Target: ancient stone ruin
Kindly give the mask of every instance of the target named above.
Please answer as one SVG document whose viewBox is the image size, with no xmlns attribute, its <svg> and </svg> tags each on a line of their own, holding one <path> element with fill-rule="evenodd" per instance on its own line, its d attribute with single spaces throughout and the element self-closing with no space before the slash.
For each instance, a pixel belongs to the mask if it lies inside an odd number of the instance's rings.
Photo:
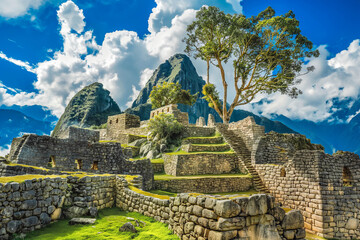
<svg viewBox="0 0 360 240">
<path fill-rule="evenodd" d="M 48 224 L 65 205 L 63 213 L 68 216 L 89 214 L 90 209 L 117 206 L 128 211 L 136 211 L 165 223 L 182 239 L 304 239 L 306 231 L 328 238 L 343 239 L 360 238 L 359 224 L 360 214 L 359 172 L 360 160 L 358 155 L 347 152 L 338 152 L 332 155 L 325 154 L 322 146 L 311 143 L 305 136 L 294 134 L 264 133 L 264 127 L 257 125 L 252 117 L 227 125 L 215 123 L 213 115 L 208 117 L 208 124 L 203 118 L 198 120 L 196 125 L 189 124 L 187 114 L 179 111 L 175 104 L 151 111 L 151 119 L 162 113 L 172 113 L 184 127 L 184 138 L 178 151 L 164 153 L 162 159 L 150 159 L 135 158 L 139 153 L 139 147 L 132 143 L 147 141 L 147 121 L 140 121 L 139 117 L 125 113 L 108 117 L 106 130 L 89 130 L 71 127 L 58 138 L 28 134 L 13 140 L 10 155 L 11 164 L 0 163 L 0 176 L 9 176 L 25 174 L 64 175 L 63 177 L 34 179 L 19 183 L 0 184 L 0 239 L 8 239 L 12 234 L 37 229 Z M 111 176 L 89 176 L 82 178 L 65 175 L 67 171 L 92 173 L 111 173 Z M 168 198 L 143 191 L 152 189 L 180 193 L 174 198 Z M 251 196 L 216 195 L 225 192 L 244 192 L 252 189 L 258 193 Z M 90 198 L 79 193 L 87 187 Z"/>
</svg>

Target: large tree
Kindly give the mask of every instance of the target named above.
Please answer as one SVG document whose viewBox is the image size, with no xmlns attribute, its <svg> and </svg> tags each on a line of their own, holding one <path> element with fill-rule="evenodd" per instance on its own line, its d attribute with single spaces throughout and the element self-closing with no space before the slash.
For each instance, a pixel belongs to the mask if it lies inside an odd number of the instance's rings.
<svg viewBox="0 0 360 240">
<path fill-rule="evenodd" d="M 258 93 L 267 93 L 280 92 L 296 98 L 302 92 L 293 85 L 300 82 L 299 75 L 306 58 L 319 56 L 318 50 L 314 50 L 312 42 L 302 35 L 299 26 L 299 22 L 292 11 L 280 16 L 275 16 L 275 12 L 270 6 L 258 15 L 249 18 L 240 14 L 226 14 L 215 7 L 202 7 L 197 13 L 195 21 L 187 27 L 187 31 L 185 52 L 190 54 L 194 53 L 194 58 L 200 58 L 207 62 L 207 82 L 203 89 L 203 93 L 210 106 L 214 108 L 222 118 L 224 123 L 228 123 L 235 107 L 249 103 L 254 100 Z M 224 93 L 222 101 L 219 97 L 214 85 L 209 82 L 209 73 L 210 63 L 218 68 L 220 72 Z M 228 78 L 223 66 L 231 59 L 233 67 L 232 79 L 236 95 L 228 109 L 227 103 L 228 91 Z M 306 73 L 313 70 L 313 67 L 308 67 Z"/>
</svg>

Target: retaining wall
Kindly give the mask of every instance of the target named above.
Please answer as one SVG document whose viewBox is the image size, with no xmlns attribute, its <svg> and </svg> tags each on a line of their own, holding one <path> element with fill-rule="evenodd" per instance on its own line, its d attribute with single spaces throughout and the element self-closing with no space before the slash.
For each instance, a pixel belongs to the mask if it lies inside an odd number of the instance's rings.
<svg viewBox="0 0 360 240">
<path fill-rule="evenodd" d="M 101 209 L 105 207 L 111 207 L 115 201 L 115 176 L 102 176 L 86 177 L 81 179 L 69 176 L 65 178 L 57 177 L 53 178 L 36 178 L 19 183 L 15 182 L 11 182 L 4 184 L 0 184 L 0 239 L 8 239 L 14 234 L 24 233 L 38 229 L 48 225 L 51 221 L 59 218 L 63 210 L 66 216 L 79 216 L 88 214 L 91 208 Z"/>
<path fill-rule="evenodd" d="M 232 177 L 224 178 L 226 177 L 213 178 L 201 177 L 203 178 L 185 179 L 181 179 L 159 180 L 155 180 L 154 183 L 153 189 L 157 189 L 162 190 L 179 193 L 199 192 L 200 193 L 210 193 L 233 192 L 244 192 L 249 190 L 253 187 L 253 183 L 252 178 L 248 177 Z"/>
<path fill-rule="evenodd" d="M 306 236 L 303 227 L 303 219 L 300 211 L 292 211 L 286 214 L 284 210 L 275 206 L 273 197 L 268 196 L 264 194 L 254 195 L 248 198 L 244 197 L 236 197 L 232 198 L 201 195 L 182 194 L 178 197 L 167 199 L 160 199 L 153 197 L 140 194 L 129 189 L 126 180 L 118 177 L 116 180 L 117 194 L 117 198 L 116 202 L 117 206 L 125 210 L 136 212 L 152 217 L 158 221 L 169 224 L 169 228 L 182 239 L 208 239 L 215 240 L 228 239 L 271 240 L 292 239 L 302 239 Z"/>
</svg>

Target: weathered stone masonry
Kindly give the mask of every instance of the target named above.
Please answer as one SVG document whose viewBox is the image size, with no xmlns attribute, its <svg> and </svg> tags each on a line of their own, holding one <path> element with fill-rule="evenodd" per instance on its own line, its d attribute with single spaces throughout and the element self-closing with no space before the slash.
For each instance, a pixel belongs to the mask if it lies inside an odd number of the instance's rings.
<svg viewBox="0 0 360 240">
<path fill-rule="evenodd" d="M 266 240 L 264 239 L 281 240 L 283 236 L 286 239 L 302 239 L 306 236 L 303 227 L 303 217 L 299 211 L 292 211 L 286 214 L 284 210 L 275 206 L 274 198 L 264 194 L 254 195 L 248 198 L 244 197 L 235 197 L 231 199 L 224 197 L 217 198 L 212 196 L 200 195 L 182 194 L 178 197 L 172 198 L 165 200 L 143 195 L 133 191 L 128 188 L 128 184 L 122 177 L 116 178 L 117 198 L 116 202 L 117 206 L 125 210 L 137 212 L 152 217 L 158 221 L 169 224 L 169 228 L 182 239 L 209 239 L 213 240 L 232 239 Z"/>
<path fill-rule="evenodd" d="M 67 216 L 72 217 L 84 215 L 88 214 L 92 209 L 101 209 L 113 206 L 115 202 L 115 176 L 99 176 L 79 178 L 70 176 L 66 178 L 43 178 L 28 180 L 21 183 L 12 182 L 4 184 L 0 184 L 0 239 L 9 239 L 14 234 L 24 233 L 38 229 L 47 225 L 53 220 L 57 219 L 62 212 Z"/>
<path fill-rule="evenodd" d="M 10 155 L 10 160 L 14 163 L 44 167 L 57 171 L 80 171 L 104 173 L 123 174 L 139 174 L 143 176 L 145 189 L 151 189 L 153 178 L 153 173 L 150 160 L 146 159 L 137 161 L 130 161 L 126 160 L 120 143 L 108 143 L 90 142 L 85 140 L 81 141 L 77 140 L 78 138 L 59 139 L 48 136 L 40 136 L 29 134 L 13 140 Z"/>
</svg>

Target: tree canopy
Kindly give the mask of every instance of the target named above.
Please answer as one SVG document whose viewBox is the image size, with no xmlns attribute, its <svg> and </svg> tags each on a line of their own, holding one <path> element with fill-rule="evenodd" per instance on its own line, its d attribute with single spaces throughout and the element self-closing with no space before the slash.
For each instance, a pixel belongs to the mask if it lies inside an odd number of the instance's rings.
<svg viewBox="0 0 360 240">
<path fill-rule="evenodd" d="M 267 93 L 280 92 L 296 98 L 301 92 L 295 85 L 301 81 L 299 78 L 302 65 L 308 57 L 319 57 L 319 51 L 313 49 L 313 44 L 301 32 L 298 21 L 292 11 L 280 16 L 275 16 L 275 12 L 270 6 L 258 15 L 249 18 L 240 14 L 226 14 L 215 7 L 202 7 L 197 13 L 195 21 L 187 27 L 187 32 L 185 53 L 194 54 L 194 58 L 200 58 L 207 62 L 207 82 L 203 89 L 204 98 L 209 102 L 209 106 L 214 108 L 222 118 L 225 123 L 229 122 L 232 113 L 235 107 L 249 103 L 260 93 Z M 220 72 L 224 93 L 222 102 L 214 85 L 209 82 L 209 72 L 210 64 L 218 68 Z M 235 91 L 235 96 L 228 110 L 227 108 L 228 86 L 229 78 L 223 67 L 228 61 L 232 62 L 233 68 L 232 79 Z M 313 67 L 308 67 L 306 73 L 313 70 Z"/>
<path fill-rule="evenodd" d="M 154 86 L 153 89 L 150 94 L 150 99 L 152 106 L 152 108 L 158 108 L 171 104 L 178 104 L 193 105 L 195 102 L 197 98 L 197 94 L 193 95 L 191 95 L 189 91 L 181 89 L 181 85 L 178 83 L 170 83 L 164 82 L 162 85 Z"/>
</svg>

